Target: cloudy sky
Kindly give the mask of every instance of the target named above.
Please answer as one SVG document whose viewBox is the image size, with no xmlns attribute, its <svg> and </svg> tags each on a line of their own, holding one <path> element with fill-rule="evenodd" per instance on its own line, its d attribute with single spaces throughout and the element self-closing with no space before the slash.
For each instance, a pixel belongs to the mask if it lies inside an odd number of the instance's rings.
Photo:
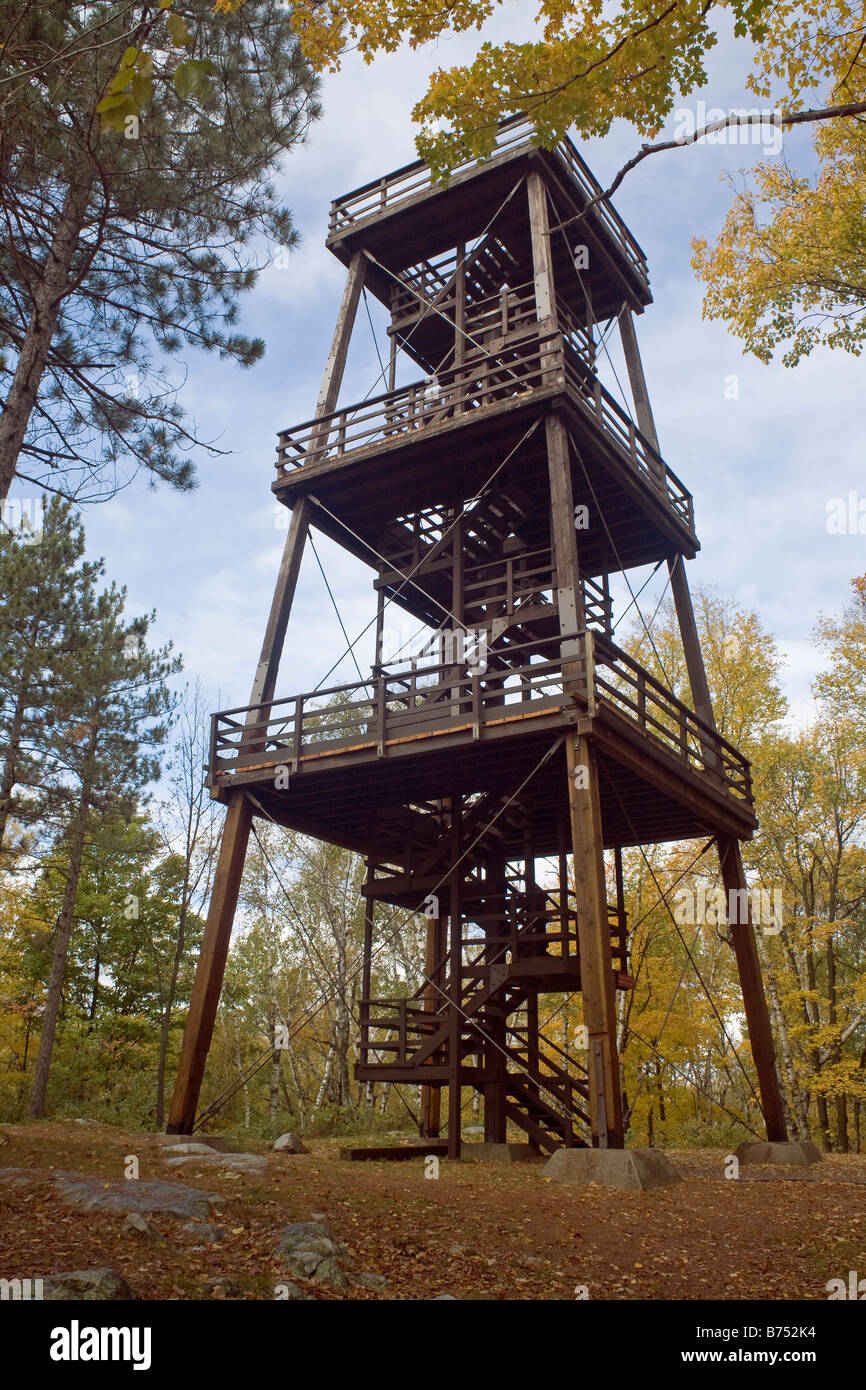
<svg viewBox="0 0 866 1390">
<path fill-rule="evenodd" d="M 267 340 L 266 359 L 250 371 L 190 354 L 182 400 L 204 435 L 216 439 L 228 455 L 217 461 L 200 456 L 198 493 L 181 497 L 136 483 L 113 502 L 88 509 L 85 516 L 91 553 L 104 555 L 109 575 L 128 587 L 130 613 L 157 608 L 156 639 L 175 641 L 190 677 L 200 677 L 213 708 L 246 703 L 285 533 L 277 529 L 271 492 L 276 431 L 312 415 L 345 273 L 324 247 L 329 200 L 414 158 L 410 110 L 433 68 L 470 58 L 479 41 L 475 33 L 417 53 L 399 52 L 366 67 L 352 55 L 323 88 L 324 114 L 306 146 L 288 158 L 281 178 L 303 242 L 286 267 L 266 270 L 244 306 L 243 327 Z M 648 255 L 655 302 L 637 324 L 663 454 L 693 493 L 702 551 L 689 568 L 692 586 L 711 585 L 757 611 L 787 657 L 786 685 L 796 717 L 805 711 L 816 659 L 808 638 L 818 614 L 837 612 L 848 599 L 850 577 L 866 571 L 866 537 L 827 534 L 827 503 L 856 489 L 866 495 L 863 462 L 863 364 L 841 353 L 818 353 L 794 371 L 749 360 L 721 326 L 701 323 L 700 291 L 689 265 L 691 236 L 718 232 L 729 198 L 721 173 L 746 166 L 762 154 L 758 147 L 717 145 L 681 149 L 646 161 L 627 178 L 614 202 Z M 345 646 L 314 560 L 307 551 L 277 694 L 313 689 Z M 317 542 L 348 629 L 354 638 L 372 614 L 371 576 L 322 538 Z M 743 52 L 729 42 L 716 51 L 706 106 L 753 105 L 743 94 Z M 341 401 L 361 399 L 379 375 L 372 338 L 362 312 Z M 579 144 L 598 177 L 606 181 L 637 148 L 637 138 L 624 124 L 605 141 Z M 506 7 L 491 34 L 522 37 L 532 9 L 521 2 Z M 785 140 L 788 157 L 795 165 L 808 159 L 808 140 Z M 346 661 L 335 679 L 352 680 L 354 668 Z M 737 376 L 739 396 L 732 400 L 725 380 Z"/>
</svg>

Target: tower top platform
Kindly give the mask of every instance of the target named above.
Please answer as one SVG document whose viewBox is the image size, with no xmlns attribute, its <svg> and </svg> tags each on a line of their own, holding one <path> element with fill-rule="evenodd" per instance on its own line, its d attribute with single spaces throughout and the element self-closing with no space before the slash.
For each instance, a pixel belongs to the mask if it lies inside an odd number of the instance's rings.
<svg viewBox="0 0 866 1390">
<path fill-rule="evenodd" d="M 618 299 L 639 314 L 652 301 L 645 253 L 609 201 L 600 197 L 604 190 L 567 136 L 551 150 L 542 149 L 533 141 L 531 124 L 522 116 L 502 123 L 494 149 L 487 159 L 471 159 L 457 166 L 447 182 L 435 182 L 429 166 L 418 160 L 352 191 L 332 202 L 327 246 L 347 266 L 358 249 L 368 252 L 393 273 L 422 257 L 430 258 L 455 245 L 481 235 L 531 168 L 539 170 L 563 222 L 576 217 L 591 205 L 582 220 L 553 235 L 564 243 L 584 243 L 595 266 L 603 266 Z M 370 286 L 376 288 L 375 264 L 371 266 Z"/>
</svg>

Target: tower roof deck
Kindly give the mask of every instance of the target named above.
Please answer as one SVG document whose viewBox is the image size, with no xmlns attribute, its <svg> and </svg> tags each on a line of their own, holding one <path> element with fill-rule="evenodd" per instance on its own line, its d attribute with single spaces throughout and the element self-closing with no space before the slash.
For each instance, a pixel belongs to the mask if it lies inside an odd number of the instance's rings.
<svg viewBox="0 0 866 1390">
<path fill-rule="evenodd" d="M 485 160 L 474 158 L 457 165 L 447 182 L 434 182 L 430 168 L 420 159 L 332 201 L 327 246 L 347 265 L 357 250 L 365 251 L 392 272 L 482 235 L 530 169 L 538 168 L 565 221 L 587 213 L 569 232 L 587 246 L 593 263 L 605 267 L 613 313 L 625 299 L 637 313 L 652 301 L 645 253 L 609 200 L 602 198 L 603 189 L 567 136 L 551 150 L 542 149 L 533 141 L 531 123 L 521 116 L 502 123 L 494 150 Z M 391 288 L 387 272 L 370 265 L 370 284 L 386 304 Z M 605 317 L 609 306 L 598 302 L 599 317 Z"/>
</svg>

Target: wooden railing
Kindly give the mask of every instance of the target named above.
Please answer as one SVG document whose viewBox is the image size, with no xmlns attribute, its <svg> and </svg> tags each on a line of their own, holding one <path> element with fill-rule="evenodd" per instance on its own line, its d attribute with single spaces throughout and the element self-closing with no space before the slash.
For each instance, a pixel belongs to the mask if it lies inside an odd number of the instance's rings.
<svg viewBox="0 0 866 1390">
<path fill-rule="evenodd" d="M 287 470 L 338 458 L 381 444 L 417 436 L 418 432 L 532 393 L 536 389 L 558 384 L 567 385 L 571 397 L 630 467 L 693 529 L 693 502 L 690 494 L 625 412 L 586 367 L 586 361 L 559 335 L 539 325 L 539 334 L 515 340 L 498 356 L 479 355 L 460 367 L 439 373 L 435 378 L 411 384 L 305 422 L 278 434 L 277 477 L 285 477 Z"/>
<path fill-rule="evenodd" d="M 329 236 L 343 234 L 369 218 L 392 212 L 409 200 L 431 189 L 433 185 L 431 169 L 422 161 L 416 161 L 388 175 L 367 184 L 332 202 L 329 225 Z M 605 232 L 615 241 L 635 273 L 648 285 L 647 262 L 643 251 L 608 200 L 596 202 L 590 215 L 601 223 Z M 577 188 L 579 203 L 587 202 L 600 197 L 604 191 L 582 159 L 572 142 L 566 137 L 556 145 L 555 152 L 561 159 Z M 530 122 L 518 116 L 502 123 L 490 160 L 505 154 L 515 154 L 522 145 L 529 151 L 536 148 Z M 473 158 L 459 163 L 450 173 L 451 181 L 477 167 L 483 167 L 483 161 Z"/>
<path fill-rule="evenodd" d="M 286 469 L 324 461 L 381 443 L 388 443 L 463 415 L 468 415 L 517 396 L 529 394 L 536 388 L 546 384 L 551 372 L 550 353 L 557 349 L 557 340 L 547 333 L 544 337 L 534 336 L 515 342 L 500 359 L 482 354 L 462 366 L 338 410 L 279 433 L 278 442 L 277 476 L 284 476 Z"/>
<path fill-rule="evenodd" d="M 464 357 L 468 363 L 477 353 L 491 350 L 491 345 L 523 333 L 538 332 L 537 304 L 534 281 L 515 286 L 505 285 L 492 294 L 465 302 L 462 330 Z M 438 288 L 438 281 L 426 277 L 416 285 L 395 288 L 391 304 L 392 330 L 410 337 L 419 320 L 434 314 L 447 320 L 455 332 L 456 291 L 453 283 Z M 563 339 L 589 372 L 595 370 L 596 346 L 591 332 L 561 295 L 556 298 L 557 327 Z"/>
<path fill-rule="evenodd" d="M 211 769 L 215 774 L 277 756 L 297 770 L 300 760 L 346 750 L 371 750 L 375 755 L 385 756 L 387 743 L 471 729 L 472 738 L 480 738 L 483 726 L 502 721 L 506 716 L 562 708 L 564 699 L 559 661 L 532 661 L 528 651 L 520 664 L 523 646 L 510 648 L 507 655 L 492 649 L 487 654 L 488 670 L 472 672 L 455 661 L 410 668 L 370 678 L 368 682 L 337 686 L 268 704 L 223 712 L 213 716 Z"/>
<path fill-rule="evenodd" d="M 594 376 L 589 376 L 581 369 L 583 363 L 566 351 L 565 360 L 565 373 L 571 396 L 602 431 L 605 436 L 629 462 L 634 470 L 657 492 L 661 492 L 671 509 L 679 515 L 693 532 L 694 528 L 693 498 L 685 487 L 638 428 L 628 414 Z"/>
<path fill-rule="evenodd" d="M 550 549 L 544 547 L 477 565 L 467 565 L 464 572 L 464 604 L 468 622 L 475 624 L 474 613 L 484 611 L 489 622 L 500 616 L 515 622 L 520 622 L 521 612 L 525 612 L 528 621 L 538 617 L 538 609 L 549 608 L 551 614 L 555 613 L 553 591 L 555 582 Z M 606 583 L 602 585 L 590 577 L 583 577 L 582 582 L 584 612 L 587 625 L 609 636 L 612 622 L 612 602 Z"/>
<path fill-rule="evenodd" d="M 594 659 L 594 701 L 607 706 L 637 725 L 640 731 L 659 743 L 693 769 L 706 774 L 736 796 L 751 802 L 750 764 L 743 754 L 702 720 L 630 656 L 600 635 L 590 634 Z"/>
<path fill-rule="evenodd" d="M 574 658 L 569 654 L 569 692 L 565 693 L 560 660 L 531 661 L 532 643 L 502 651 L 490 646 L 485 671 L 450 663 L 383 673 L 365 682 L 339 686 L 261 705 L 222 712 L 212 717 L 210 770 L 212 777 L 251 766 L 284 764 L 296 773 L 302 761 L 355 750 L 376 757 L 387 757 L 389 744 L 459 734 L 478 740 L 486 729 L 529 714 L 569 710 L 577 698 L 591 714 L 615 713 L 684 764 L 736 799 L 752 803 L 749 761 L 621 649 L 591 630 L 574 636 L 569 645 L 578 647 Z"/>
</svg>

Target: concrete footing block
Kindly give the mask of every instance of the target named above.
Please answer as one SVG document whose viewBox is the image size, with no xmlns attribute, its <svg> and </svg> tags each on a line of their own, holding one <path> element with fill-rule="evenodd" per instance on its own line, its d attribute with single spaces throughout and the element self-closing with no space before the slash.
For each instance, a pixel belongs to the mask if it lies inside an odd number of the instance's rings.
<svg viewBox="0 0 866 1390">
<path fill-rule="evenodd" d="M 506 1164 L 537 1161 L 540 1157 L 538 1150 L 530 1143 L 492 1143 L 484 1142 L 464 1145 L 462 1149 L 462 1157 L 467 1160 L 502 1163 Z"/>
<path fill-rule="evenodd" d="M 609 1188 L 642 1191 L 680 1181 L 681 1176 L 667 1158 L 659 1151 L 647 1148 L 613 1149 L 571 1149 L 561 1148 L 553 1154 L 543 1169 L 543 1175 L 553 1180 L 580 1186 L 595 1184 Z"/>
<path fill-rule="evenodd" d="M 741 1166 L 753 1165 L 804 1166 L 822 1161 L 822 1155 L 815 1145 L 809 1141 L 772 1142 L 766 1141 L 742 1142 L 734 1152 Z"/>
</svg>

